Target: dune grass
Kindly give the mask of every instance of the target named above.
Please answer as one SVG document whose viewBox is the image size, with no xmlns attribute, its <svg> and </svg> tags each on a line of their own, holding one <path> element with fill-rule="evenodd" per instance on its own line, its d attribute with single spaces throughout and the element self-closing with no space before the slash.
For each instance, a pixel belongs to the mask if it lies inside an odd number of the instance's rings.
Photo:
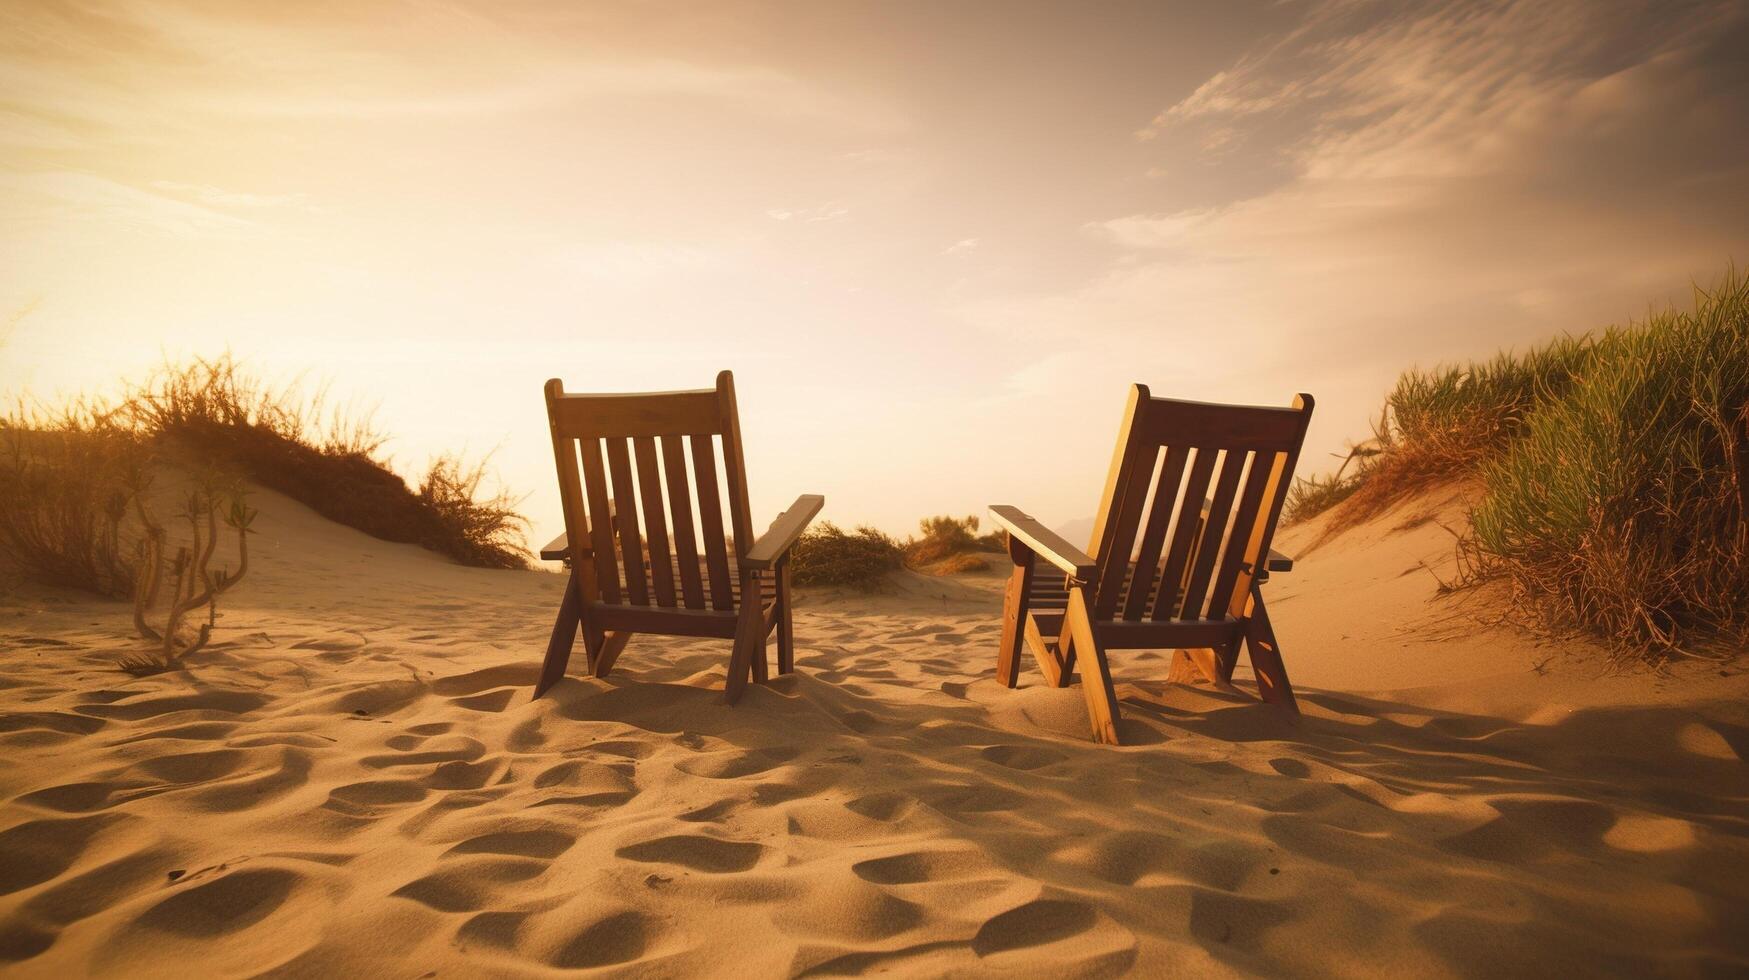
<svg viewBox="0 0 1749 980">
<path fill-rule="evenodd" d="M 979 556 L 988 552 L 1000 552 L 1005 548 L 1000 531 L 979 535 L 980 520 L 975 516 L 957 517 L 938 515 L 919 520 L 919 534 L 908 540 L 905 546 L 905 562 L 910 568 L 923 569 L 934 565 L 936 573 L 943 574 L 987 568 L 989 564 Z"/>
<path fill-rule="evenodd" d="M 0 557 L 16 570 L 47 584 L 82 590 L 108 598 L 123 599 L 131 595 L 135 579 L 133 547 L 137 539 L 130 506 L 143 484 L 148 453 L 136 436 L 85 405 L 75 405 L 51 414 L 19 408 L 0 420 Z"/>
<path fill-rule="evenodd" d="M 800 537 L 792 554 L 792 575 L 796 584 L 846 586 L 866 591 L 879 591 L 890 573 L 904 567 L 934 575 L 949 575 L 989 569 L 988 553 L 1005 550 L 1002 532 L 978 534 L 979 522 L 975 516 L 955 517 L 940 515 L 920 520 L 918 535 L 900 541 L 872 527 L 860 526 L 848 533 L 830 522 L 821 522 Z"/>
<path fill-rule="evenodd" d="M 1357 448 L 1355 472 L 1302 481 L 1294 490 L 1292 517 L 1302 520 L 1331 508 L 1330 530 L 1351 526 L 1432 483 L 1462 478 L 1479 480 L 1483 493 L 1462 546 L 1473 580 L 1505 579 L 1527 620 L 1542 627 L 1588 629 L 1625 649 L 1664 657 L 1743 637 L 1749 624 L 1749 285 L 1749 279 L 1732 268 L 1712 290 L 1696 288 L 1692 309 L 1666 311 L 1592 335 L 1563 338 L 1523 354 L 1503 354 L 1486 363 L 1407 372 L 1392 391 L 1371 440 Z"/>
<path fill-rule="evenodd" d="M 888 574 L 902 567 L 905 553 L 898 541 L 872 527 L 860 526 L 848 533 L 828 520 L 814 525 L 797 540 L 791 553 L 790 566 L 793 581 L 799 585 L 822 586 L 843 586 L 868 591 L 879 589 Z"/>
<path fill-rule="evenodd" d="M 116 599 L 130 595 L 142 529 L 128 511 L 155 465 L 224 470 L 285 494 L 330 519 L 384 540 L 421 545 L 466 565 L 495 568 L 527 568 L 528 554 L 519 531 L 526 526 L 506 491 L 483 498 L 484 462 L 470 467 L 450 455 L 433 460 L 415 491 L 379 456 L 384 440 L 366 416 L 326 410 L 321 395 L 307 398 L 290 389 L 272 389 L 246 373 L 230 356 L 163 367 L 115 402 L 82 401 L 55 412 L 19 407 L 0 419 L 0 491 L 9 505 L 0 509 L 0 552 L 26 576 Z"/>
</svg>

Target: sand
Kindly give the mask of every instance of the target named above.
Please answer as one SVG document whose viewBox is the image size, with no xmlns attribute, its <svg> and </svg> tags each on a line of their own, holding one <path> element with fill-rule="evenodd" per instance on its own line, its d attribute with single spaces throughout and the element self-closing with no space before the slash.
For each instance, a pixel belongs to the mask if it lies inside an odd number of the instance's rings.
<svg viewBox="0 0 1749 980">
<path fill-rule="evenodd" d="M 473 571 L 327 523 L 293 502 L 263 491 L 254 570 L 223 611 L 216 643 L 188 671 L 134 679 L 111 666 L 130 649 L 126 607 L 26 587 L 0 601 L 0 971 L 15 976 L 523 976 L 584 967 L 636 975 L 1023 974 L 1724 975 L 1749 969 L 1749 673 L 1737 664 L 1609 674 L 1585 642 L 1537 640 L 1500 625 L 1486 596 L 1440 599 L 1460 498 L 1426 497 L 1307 552 L 1319 526 L 1296 529 L 1279 543 L 1302 562 L 1268 586 L 1278 633 L 1306 714 L 1297 724 L 1245 697 L 1165 684 L 1166 653 L 1115 653 L 1127 747 L 1091 743 L 1079 689 L 1046 689 L 1030 662 L 1013 692 L 992 682 L 1001 577 L 901 578 L 887 597 L 804 592 L 797 615 L 798 669 L 727 708 L 720 699 L 727 643 L 638 637 L 607 681 L 568 678 L 538 703 L 528 697 L 562 583 L 554 573 Z"/>
</svg>

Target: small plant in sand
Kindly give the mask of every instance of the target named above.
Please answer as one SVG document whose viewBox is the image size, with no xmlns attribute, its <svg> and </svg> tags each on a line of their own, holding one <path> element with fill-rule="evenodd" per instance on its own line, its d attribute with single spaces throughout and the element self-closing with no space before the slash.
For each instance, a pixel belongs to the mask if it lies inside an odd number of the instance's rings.
<svg viewBox="0 0 1749 980">
<path fill-rule="evenodd" d="M 51 415 L 21 409 L 0 420 L 0 544 L 0 557 L 40 582 L 87 591 L 107 598 L 122 599 L 133 589 L 133 565 L 127 557 L 127 520 L 133 480 L 146 464 L 147 450 L 134 433 L 112 424 L 96 407 L 76 405 Z"/>
<path fill-rule="evenodd" d="M 791 554 L 791 570 L 794 583 L 801 585 L 846 586 L 869 591 L 880 587 L 888 574 L 899 569 L 903 562 L 903 548 L 889 536 L 872 527 L 861 526 L 848 533 L 828 521 L 822 521 L 803 534 L 798 540 Z"/>
<path fill-rule="evenodd" d="M 154 651 L 123 659 L 118 666 L 138 676 L 180 668 L 185 657 L 205 647 L 216 624 L 218 597 L 236 586 L 248 572 L 247 538 L 256 512 L 248 507 L 241 486 L 209 477 L 189 493 L 180 516 L 187 521 L 190 542 L 178 547 L 166 570 L 167 532 L 146 507 L 143 485 L 132 497 L 136 515 L 144 531 L 139 543 L 134 590 L 134 623 L 139 636 L 157 646 Z M 234 572 L 228 566 L 215 571 L 211 566 L 221 538 L 220 522 L 235 536 L 237 563 Z M 161 628 L 147 621 L 166 583 L 168 587 Z M 206 622 L 196 622 L 203 609 Z"/>
<path fill-rule="evenodd" d="M 912 568 L 930 567 L 936 574 L 953 574 L 986 569 L 990 566 L 981 553 L 1002 551 L 1006 547 L 1000 532 L 978 535 L 980 520 L 971 514 L 961 519 L 943 514 L 922 519 L 919 523 L 920 534 L 905 545 L 905 562 Z"/>
</svg>

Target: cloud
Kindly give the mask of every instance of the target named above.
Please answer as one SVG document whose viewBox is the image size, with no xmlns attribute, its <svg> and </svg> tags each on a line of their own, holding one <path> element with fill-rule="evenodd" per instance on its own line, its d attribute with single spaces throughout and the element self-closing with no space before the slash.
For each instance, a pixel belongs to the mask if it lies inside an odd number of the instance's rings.
<svg viewBox="0 0 1749 980">
<path fill-rule="evenodd" d="M 836 202 L 831 202 L 813 207 L 794 209 L 784 208 L 767 210 L 766 215 L 773 220 L 782 222 L 793 221 L 804 223 L 817 223 L 833 221 L 844 217 L 850 213 L 849 208 Z"/>
<path fill-rule="evenodd" d="M 62 224 L 74 221 L 92 221 L 111 226 L 122 224 L 146 228 L 181 236 L 230 236 L 255 230 L 255 223 L 202 203 L 191 202 L 174 195 L 139 188 L 95 174 L 76 172 L 25 173 L 0 173 L 0 223 L 11 224 L 20 220 L 45 220 Z"/>
<path fill-rule="evenodd" d="M 1321 397 L 1311 441 L 1314 455 L 1363 430 L 1382 393 L 1405 366 L 1479 356 L 1624 319 L 1749 255 L 1749 199 L 1739 192 L 1749 174 L 1749 74 L 1740 57 L 1745 37 L 1745 4 L 1471 3 L 1433 6 L 1339 1 L 1305 5 L 1301 24 L 1252 50 L 1155 116 L 1137 134 L 1169 173 L 1212 171 L 1227 178 L 1178 207 L 1101 217 L 1081 226 L 1086 239 L 1112 250 L 1105 270 L 1074 289 L 1042 297 L 1006 297 L 968 305 L 959 314 L 989 332 L 1046 351 L 1072 338 L 1077 350 L 1020 361 L 1008 378 L 1015 397 L 1149 379 L 1159 394 L 1276 402 L 1304 388 Z"/>
</svg>

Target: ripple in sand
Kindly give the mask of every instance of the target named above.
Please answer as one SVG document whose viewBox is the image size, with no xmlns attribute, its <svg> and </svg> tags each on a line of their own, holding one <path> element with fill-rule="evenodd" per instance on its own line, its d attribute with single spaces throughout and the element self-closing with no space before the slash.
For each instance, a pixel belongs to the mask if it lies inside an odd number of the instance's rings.
<svg viewBox="0 0 1749 980">
<path fill-rule="evenodd" d="M 170 896 L 140 915 L 136 925 L 188 937 L 214 937 L 241 930 L 268 917 L 286 900 L 300 877 L 286 869 L 262 868 L 241 870 L 188 888 Z"/>
<path fill-rule="evenodd" d="M 703 872 L 722 873 L 744 871 L 754 866 L 765 851 L 764 846 L 756 843 L 732 841 L 699 835 L 673 835 L 621 847 L 616 852 L 616 856 L 642 862 L 676 864 Z"/>
<path fill-rule="evenodd" d="M 605 917 L 589 924 L 555 951 L 549 959 L 551 965 L 564 969 L 578 969 L 628 963 L 643 956 L 654 933 L 653 922 L 648 916 L 635 910 L 625 910 Z"/>
<path fill-rule="evenodd" d="M 995 869 L 983 852 L 973 850 L 929 850 L 909 852 L 861 861 L 852 866 L 852 872 L 869 882 L 888 885 L 914 884 L 963 878 L 989 873 Z"/>
<path fill-rule="evenodd" d="M 545 829 L 518 830 L 484 834 L 465 840 L 451 847 L 447 853 L 456 854 L 486 853 L 534 858 L 554 858 L 563 853 L 576 843 L 576 835 L 567 832 Z"/>
<path fill-rule="evenodd" d="M 0 832 L 0 854 L 6 858 L 0 862 L 0 894 L 10 894 L 54 878 L 63 873 L 83 855 L 98 834 L 126 818 L 115 813 L 82 817 L 28 821 Z"/>
</svg>

